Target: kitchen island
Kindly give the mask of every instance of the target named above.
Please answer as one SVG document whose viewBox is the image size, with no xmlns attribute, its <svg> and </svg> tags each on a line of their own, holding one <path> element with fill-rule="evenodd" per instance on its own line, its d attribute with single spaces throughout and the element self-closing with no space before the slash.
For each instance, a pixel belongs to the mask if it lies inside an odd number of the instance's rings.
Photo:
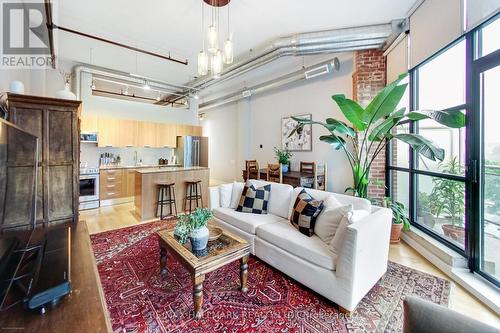
<svg viewBox="0 0 500 333">
<path fill-rule="evenodd" d="M 186 181 L 191 180 L 202 180 L 202 186 L 203 202 L 206 208 L 208 204 L 209 169 L 206 167 L 174 167 L 164 168 L 155 167 L 151 168 L 143 168 L 135 170 L 135 212 L 137 217 L 142 221 L 151 220 L 157 218 L 156 204 L 157 200 L 157 183 L 161 183 L 168 182 L 175 183 L 175 192 L 177 209 L 179 213 L 183 211 L 186 192 Z"/>
</svg>

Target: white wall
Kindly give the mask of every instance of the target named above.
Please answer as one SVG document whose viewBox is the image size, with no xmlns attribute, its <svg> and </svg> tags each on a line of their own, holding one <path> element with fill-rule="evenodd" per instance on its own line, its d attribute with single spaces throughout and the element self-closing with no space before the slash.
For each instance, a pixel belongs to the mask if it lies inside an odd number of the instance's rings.
<svg viewBox="0 0 500 333">
<path fill-rule="evenodd" d="M 331 95 L 342 93 L 352 98 L 352 55 L 348 54 L 341 57 L 341 71 L 326 76 L 301 82 L 261 95 L 256 95 L 248 99 L 211 110 L 206 111 L 203 123 L 205 133 L 210 136 L 210 156 L 209 163 L 212 178 L 226 181 L 241 180 L 241 171 L 244 167 L 244 159 L 257 159 L 261 165 L 275 162 L 273 146 L 281 147 L 281 117 L 309 113 L 313 114 L 313 119 L 323 121 L 329 117 L 345 120 L 339 109 L 331 99 Z M 350 168 L 343 152 L 334 150 L 328 145 L 318 140 L 319 136 L 328 132 L 316 125 L 313 129 L 313 152 L 295 152 L 291 160 L 292 164 L 292 170 L 297 170 L 300 161 L 306 161 L 327 162 L 329 170 L 328 190 L 336 192 L 344 192 L 345 188 L 352 185 L 352 177 Z"/>
</svg>

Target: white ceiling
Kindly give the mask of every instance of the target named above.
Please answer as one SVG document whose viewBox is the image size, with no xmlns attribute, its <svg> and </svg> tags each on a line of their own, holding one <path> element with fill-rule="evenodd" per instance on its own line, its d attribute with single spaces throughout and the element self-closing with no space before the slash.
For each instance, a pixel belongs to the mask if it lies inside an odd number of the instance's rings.
<svg viewBox="0 0 500 333">
<path fill-rule="evenodd" d="M 189 61 L 189 66 L 174 63 L 74 35 L 63 32 L 58 32 L 57 50 L 59 58 L 71 61 L 87 63 L 140 74 L 176 83 L 185 83 L 196 74 L 196 58 L 201 46 L 201 0 L 62 0 L 56 2 L 54 22 L 58 25 L 162 54 Z M 389 21 L 404 17 L 416 0 L 311 0 L 307 1 L 291 0 L 232 0 L 230 4 L 231 30 L 234 34 L 236 55 L 243 55 L 251 49 L 269 40 L 296 33 L 391 22 Z M 225 24 L 227 9 L 222 9 L 221 16 Z M 208 26 L 208 7 L 205 7 L 206 20 L 204 24 Z"/>
</svg>

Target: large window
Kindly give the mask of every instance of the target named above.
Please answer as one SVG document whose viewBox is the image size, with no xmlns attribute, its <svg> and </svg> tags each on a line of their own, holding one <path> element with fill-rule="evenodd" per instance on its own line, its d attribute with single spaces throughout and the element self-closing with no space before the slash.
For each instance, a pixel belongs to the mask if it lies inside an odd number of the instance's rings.
<svg viewBox="0 0 500 333">
<path fill-rule="evenodd" d="M 498 17 L 470 32 L 410 71 L 410 97 L 405 101 L 412 110 L 462 110 L 467 115 L 467 127 L 462 129 L 450 129 L 430 120 L 409 122 L 397 129 L 399 132 L 418 133 L 433 141 L 445 150 L 445 159 L 441 162 L 432 161 L 416 153 L 406 145 L 394 141 L 388 149 L 388 188 L 392 197 L 406 205 L 413 225 L 469 258 L 470 268 L 499 286 L 500 278 L 500 131 L 498 127 L 500 123 L 500 51 L 499 47 L 500 21 Z"/>
</svg>

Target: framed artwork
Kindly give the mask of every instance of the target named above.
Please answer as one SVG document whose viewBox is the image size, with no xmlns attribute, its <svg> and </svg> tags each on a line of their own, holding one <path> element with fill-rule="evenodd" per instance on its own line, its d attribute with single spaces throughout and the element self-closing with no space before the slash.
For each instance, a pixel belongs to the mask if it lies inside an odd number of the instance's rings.
<svg viewBox="0 0 500 333">
<path fill-rule="evenodd" d="M 305 125 L 301 131 L 297 131 L 294 135 L 290 136 L 290 134 L 296 127 L 298 123 L 294 119 L 293 121 L 292 116 L 282 118 L 281 125 L 282 149 L 286 149 L 290 151 L 312 151 L 312 125 Z M 312 120 L 312 114 L 307 114 L 303 115 L 293 116 L 293 117 L 303 119 Z"/>
</svg>

